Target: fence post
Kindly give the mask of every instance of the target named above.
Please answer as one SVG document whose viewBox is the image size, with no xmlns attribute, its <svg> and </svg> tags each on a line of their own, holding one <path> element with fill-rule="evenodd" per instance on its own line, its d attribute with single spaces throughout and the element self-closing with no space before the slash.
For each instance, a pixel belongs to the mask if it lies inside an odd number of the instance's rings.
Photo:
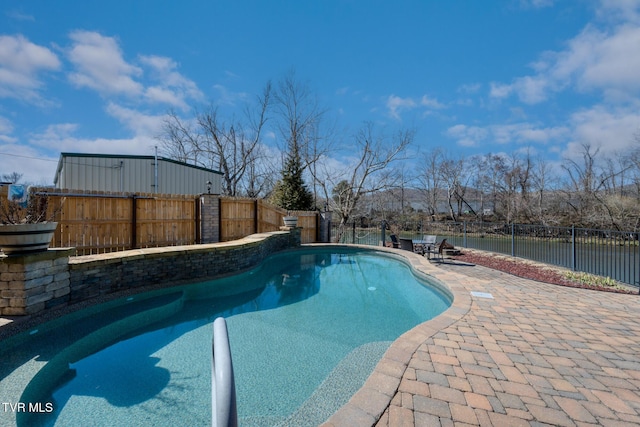
<svg viewBox="0 0 640 427">
<path fill-rule="evenodd" d="M 575 230 L 575 226 L 573 223 L 571 231 L 572 239 L 572 246 L 571 244 L 572 250 L 571 259 L 572 271 L 576 271 L 576 241 Z"/>
<path fill-rule="evenodd" d="M 135 194 L 130 197 L 132 197 L 132 201 L 131 232 L 131 249 L 137 249 L 137 198 Z"/>
<path fill-rule="evenodd" d="M 195 232 L 194 241 L 197 245 L 202 243 L 201 220 L 201 211 L 202 209 L 201 196 L 196 197 L 194 202 L 195 204 L 195 226 L 194 228 Z"/>
<path fill-rule="evenodd" d="M 259 199 L 256 199 L 254 203 L 254 233 L 260 233 L 259 226 L 259 220 L 260 210 Z"/>
<path fill-rule="evenodd" d="M 352 224 L 352 244 L 355 244 L 356 242 L 356 226 L 355 219 Z"/>
<path fill-rule="evenodd" d="M 640 260 L 639 260 L 636 266 L 632 269 L 633 273 L 632 278 L 630 275 L 630 279 L 629 281 L 634 283 L 634 284 L 638 285 L 638 295 L 640 295 L 640 281 L 635 280 L 637 268 L 640 266 Z M 634 249 L 634 253 L 633 260 L 635 261 L 639 259 L 636 255 L 638 252 L 638 245 L 633 244 Z M 636 241 L 640 242 L 640 233 L 635 233 L 635 241 Z M 631 261 L 630 259 L 630 263 L 631 265 Z"/>
<path fill-rule="evenodd" d="M 386 245 L 386 224 L 385 220 L 382 220 L 381 222 L 380 239 L 381 243 L 382 241 L 382 247 L 385 247 Z"/>
<path fill-rule="evenodd" d="M 515 228 L 513 222 L 511 225 L 511 256 L 514 257 L 515 255 Z"/>
<path fill-rule="evenodd" d="M 466 219 L 463 223 L 463 247 L 466 248 L 467 248 L 467 223 Z"/>
</svg>

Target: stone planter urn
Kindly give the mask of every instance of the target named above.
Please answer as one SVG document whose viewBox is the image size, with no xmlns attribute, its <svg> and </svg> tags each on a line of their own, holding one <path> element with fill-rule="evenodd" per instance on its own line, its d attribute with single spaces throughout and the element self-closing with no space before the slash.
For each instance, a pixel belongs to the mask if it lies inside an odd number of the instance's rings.
<svg viewBox="0 0 640 427">
<path fill-rule="evenodd" d="M 297 227 L 298 217 L 296 216 L 283 216 L 284 226 L 289 227 Z"/>
<path fill-rule="evenodd" d="M 47 251 L 58 224 L 57 222 L 41 222 L 37 223 L 11 224 L 0 225 L 0 250 L 6 255 L 15 255 L 34 252 Z"/>
</svg>

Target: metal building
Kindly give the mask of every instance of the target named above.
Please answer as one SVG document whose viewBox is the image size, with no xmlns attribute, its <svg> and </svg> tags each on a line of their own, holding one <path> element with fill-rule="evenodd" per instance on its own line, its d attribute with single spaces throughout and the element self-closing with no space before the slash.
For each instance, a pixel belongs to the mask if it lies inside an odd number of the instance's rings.
<svg viewBox="0 0 640 427">
<path fill-rule="evenodd" d="M 221 194 L 221 172 L 161 157 L 137 155 L 116 155 L 72 153 L 61 153 L 54 180 L 55 187 L 59 189 L 94 191 L 170 194 L 182 194 L 193 195 L 206 193 Z"/>
</svg>

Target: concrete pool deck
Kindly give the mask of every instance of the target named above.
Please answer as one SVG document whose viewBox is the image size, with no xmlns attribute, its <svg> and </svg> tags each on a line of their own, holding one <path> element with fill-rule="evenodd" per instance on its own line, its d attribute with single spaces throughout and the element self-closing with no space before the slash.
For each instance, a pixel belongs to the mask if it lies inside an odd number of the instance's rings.
<svg viewBox="0 0 640 427">
<path fill-rule="evenodd" d="M 640 425 L 640 296 L 557 286 L 520 278 L 480 266 L 470 266 L 456 260 L 447 260 L 443 263 L 430 263 L 424 258 L 407 254 L 413 266 L 446 284 L 454 294 L 454 304 L 445 313 L 409 331 L 394 342 L 365 384 L 346 405 L 331 417 L 323 426 L 510 426 L 625 426 Z"/>
</svg>

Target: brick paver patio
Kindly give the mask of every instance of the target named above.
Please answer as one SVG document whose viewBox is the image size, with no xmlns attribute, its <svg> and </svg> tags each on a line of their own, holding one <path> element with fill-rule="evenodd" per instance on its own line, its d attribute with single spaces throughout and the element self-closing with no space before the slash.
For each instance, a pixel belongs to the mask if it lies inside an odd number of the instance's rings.
<svg viewBox="0 0 640 427">
<path fill-rule="evenodd" d="M 430 263 L 421 257 L 409 254 L 412 265 L 446 283 L 455 295 L 454 305 L 444 314 L 409 331 L 393 344 L 363 388 L 339 411 L 327 421 L 326 426 L 510 426 L 635 426 L 640 425 L 640 296 L 609 293 L 556 286 L 523 279 L 479 266 L 465 266 L 463 262 L 449 260 L 442 264 Z"/>
</svg>

